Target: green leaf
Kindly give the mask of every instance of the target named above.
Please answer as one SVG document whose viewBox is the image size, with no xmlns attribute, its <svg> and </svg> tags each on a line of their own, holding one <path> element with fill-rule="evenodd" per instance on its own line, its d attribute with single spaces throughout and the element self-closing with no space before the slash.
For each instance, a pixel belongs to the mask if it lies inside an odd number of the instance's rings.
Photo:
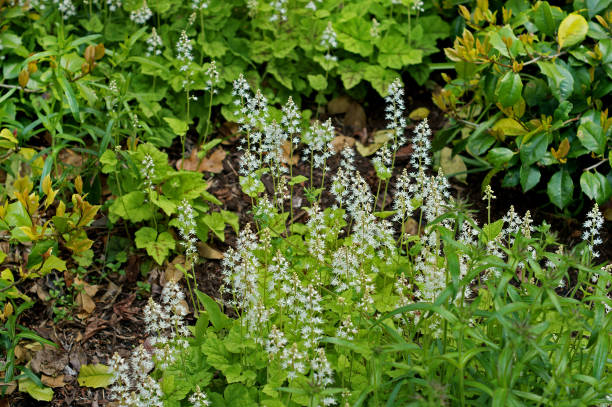
<svg viewBox="0 0 612 407">
<path fill-rule="evenodd" d="M 113 377 L 114 375 L 112 371 L 109 367 L 102 364 L 94 364 L 92 365 L 82 365 L 77 379 L 80 386 L 96 388 L 101 388 L 108 387 L 113 381 Z"/>
<path fill-rule="evenodd" d="M 27 392 L 30 396 L 36 400 L 41 401 L 45 401 L 50 402 L 53 398 L 53 391 L 51 388 L 43 386 L 44 387 L 39 387 L 36 383 L 29 378 L 19 380 L 19 392 Z"/>
<path fill-rule="evenodd" d="M 367 57 L 372 54 L 373 50 L 372 41 L 370 33 L 370 23 L 363 18 L 352 18 L 344 22 L 335 26 L 338 41 L 343 45 L 345 50 L 351 52 Z"/>
<path fill-rule="evenodd" d="M 206 310 L 208 314 L 211 323 L 212 323 L 216 330 L 220 330 L 226 327 L 229 322 L 228 317 L 222 313 L 216 301 L 204 293 L 196 289 L 196 295 L 199 301 Z"/>
<path fill-rule="evenodd" d="M 418 64 L 422 62 L 423 54 L 422 50 L 413 48 L 408 44 L 407 40 L 404 36 L 397 34 L 384 35 L 378 46 L 380 49 L 380 53 L 378 57 L 378 61 L 381 66 L 396 69 L 401 69 L 408 65 Z"/>
<path fill-rule="evenodd" d="M 397 78 L 397 73 L 394 71 L 385 69 L 378 65 L 368 65 L 364 73 L 364 78 L 371 83 L 372 87 L 382 96 L 386 96 L 387 94 L 389 85 Z"/>
<path fill-rule="evenodd" d="M 599 155 L 603 154 L 606 146 L 606 140 L 603 128 L 598 124 L 591 120 L 583 120 L 577 130 L 577 136 L 583 146 L 594 153 Z"/>
<path fill-rule="evenodd" d="M 100 158 L 100 163 L 103 164 L 101 171 L 106 174 L 116 171 L 116 167 L 118 163 L 115 152 L 112 150 L 106 150 Z"/>
<path fill-rule="evenodd" d="M 581 190 L 591 199 L 596 201 L 599 205 L 605 203 L 612 195 L 612 187 L 606 177 L 598 172 L 593 173 L 589 172 L 585 172 L 581 175 L 580 182 Z"/>
<path fill-rule="evenodd" d="M 520 157 L 523 165 L 530 165 L 538 161 L 546 154 L 548 145 L 548 138 L 546 134 L 542 133 L 531 138 L 528 143 L 525 143 L 520 146 Z"/>
<path fill-rule="evenodd" d="M 308 178 L 302 175 L 300 175 L 292 177 L 288 183 L 291 186 L 295 186 L 293 185 L 299 184 L 308 180 Z"/>
<path fill-rule="evenodd" d="M 224 222 L 231 226 L 234 230 L 236 234 L 238 234 L 239 228 L 239 216 L 235 213 L 230 211 L 222 210 L 221 212 Z"/>
<path fill-rule="evenodd" d="M 571 202 L 572 198 L 574 185 L 570 175 L 568 171 L 564 169 L 560 170 L 552 176 L 548 184 L 547 191 L 549 198 L 554 205 L 561 209 L 565 207 Z"/>
<path fill-rule="evenodd" d="M 367 64 L 349 59 L 344 59 L 346 60 L 341 61 L 338 69 L 341 79 L 346 90 L 350 89 L 360 83 L 364 78 L 364 71 L 367 66 Z"/>
<path fill-rule="evenodd" d="M 524 192 L 526 192 L 533 188 L 540 180 L 541 174 L 538 168 L 533 166 L 522 165 L 520 171 L 520 182 Z"/>
<path fill-rule="evenodd" d="M 134 223 L 152 219 L 154 211 L 153 207 L 150 202 L 145 202 L 145 194 L 140 191 L 133 191 L 116 199 L 109 208 L 109 219 L 115 224 L 119 218 L 127 219 Z"/>
<path fill-rule="evenodd" d="M 574 79 L 572 73 L 564 66 L 560 63 L 555 63 L 547 61 L 539 61 L 537 64 L 545 76 L 547 76 L 550 88 L 553 95 L 560 101 L 567 99 L 573 93 L 574 83 Z"/>
<path fill-rule="evenodd" d="M 135 241 L 136 247 L 142 249 L 143 247 L 152 258 L 160 265 L 162 264 L 165 259 L 169 256 L 171 250 L 175 250 L 175 241 L 171 234 L 167 232 L 163 232 L 158 236 L 154 228 L 144 227 L 135 232 Z"/>
<path fill-rule="evenodd" d="M 511 107 L 519 101 L 522 93 L 523 85 L 519 74 L 508 70 L 501 78 L 498 82 L 496 90 L 496 95 L 498 102 L 502 104 L 503 107 Z"/>
<path fill-rule="evenodd" d="M 534 7 L 533 20 L 537 28 L 543 33 L 551 37 L 555 34 L 556 27 L 555 23 L 549 3 L 545 1 L 538 1 Z"/>
<path fill-rule="evenodd" d="M 485 243 L 489 241 L 494 240 L 501 232 L 503 228 L 504 222 L 502 218 L 490 224 L 483 225 L 481 237 Z"/>
<path fill-rule="evenodd" d="M 492 164 L 495 167 L 500 167 L 510 161 L 514 155 L 513 151 L 507 148 L 502 147 L 498 147 L 492 149 L 488 152 L 486 157 L 488 162 Z"/>
<path fill-rule="evenodd" d="M 188 128 L 188 124 L 183 120 L 172 117 L 164 117 L 164 121 L 168 124 L 174 133 L 180 136 L 182 136 L 187 133 Z"/>
<path fill-rule="evenodd" d="M 69 107 L 75 120 L 80 123 L 79 106 L 78 101 L 77 101 L 72 87 L 66 78 L 63 70 L 56 70 L 56 76 L 61 87 L 67 99 Z"/>
<path fill-rule="evenodd" d="M 582 42 L 585 38 L 589 28 L 586 19 L 579 14 L 573 13 L 565 18 L 560 24 L 558 34 L 558 43 L 560 48 L 564 48 L 572 46 Z"/>
<path fill-rule="evenodd" d="M 308 80 L 311 86 L 314 90 L 321 91 L 327 89 L 328 85 L 327 80 L 323 75 L 319 74 L 315 75 L 307 75 Z"/>
<path fill-rule="evenodd" d="M 225 221 L 224 217 L 221 213 L 217 212 L 212 212 L 212 213 L 204 215 L 201 219 L 204 224 L 216 235 L 219 240 L 225 241 Z"/>
</svg>

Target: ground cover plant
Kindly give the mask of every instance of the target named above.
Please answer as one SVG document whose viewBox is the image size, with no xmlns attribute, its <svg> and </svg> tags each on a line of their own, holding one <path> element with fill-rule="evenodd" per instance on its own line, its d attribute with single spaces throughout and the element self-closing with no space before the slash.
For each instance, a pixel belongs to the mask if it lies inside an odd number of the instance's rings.
<svg viewBox="0 0 612 407">
<path fill-rule="evenodd" d="M 612 289 L 610 133 L 610 1 L 577 1 L 559 6 L 545 2 L 321 0 L 156 0 L 0 0 L 0 342 L 0 405 L 219 406 L 607 406 L 612 404 Z"/>
</svg>

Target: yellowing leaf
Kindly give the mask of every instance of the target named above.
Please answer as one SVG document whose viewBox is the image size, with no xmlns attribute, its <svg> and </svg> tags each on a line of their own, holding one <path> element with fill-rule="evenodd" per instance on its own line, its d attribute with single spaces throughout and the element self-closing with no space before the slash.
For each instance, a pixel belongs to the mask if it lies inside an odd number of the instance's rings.
<svg viewBox="0 0 612 407">
<path fill-rule="evenodd" d="M 48 387 L 40 387 L 29 378 L 24 378 L 26 379 L 19 380 L 19 392 L 27 392 L 30 396 L 36 400 L 41 401 L 51 401 L 53 397 L 53 390 Z"/>
<path fill-rule="evenodd" d="M 585 18 L 578 14 L 572 13 L 565 18 L 560 24 L 558 34 L 558 41 L 560 48 L 570 47 L 583 41 L 586 36 L 588 29 L 588 24 Z"/>
<path fill-rule="evenodd" d="M 567 160 L 566 157 L 570 149 L 570 145 L 569 141 L 566 137 L 560 144 L 558 150 L 555 150 L 555 149 L 551 147 L 551 152 L 554 157 L 559 161 L 564 164 Z"/>
<path fill-rule="evenodd" d="M 527 134 L 528 130 L 522 126 L 519 122 L 514 119 L 508 118 L 503 118 L 496 122 L 492 127 L 492 131 L 498 131 L 505 136 L 515 136 Z"/>
<path fill-rule="evenodd" d="M 82 365 L 77 379 L 80 386 L 97 388 L 108 387 L 113 381 L 113 374 L 110 368 L 102 364 L 96 364 L 92 365 Z"/>
<path fill-rule="evenodd" d="M 419 107 L 421 108 L 414 109 L 409 115 L 410 120 L 419 121 L 424 119 L 429 116 L 430 110 L 424 107 Z"/>
<path fill-rule="evenodd" d="M 440 164 L 444 173 L 454 177 L 458 180 L 462 182 L 466 182 L 467 176 L 467 168 L 464 162 L 459 155 L 452 156 L 452 149 L 448 147 L 444 147 L 441 151 L 440 160 Z"/>
<path fill-rule="evenodd" d="M 379 149 L 387 142 L 393 139 L 393 130 L 381 130 L 374 133 L 374 142 L 366 146 L 362 144 L 358 141 L 355 143 L 357 151 L 363 156 L 365 157 L 373 154 Z"/>
</svg>

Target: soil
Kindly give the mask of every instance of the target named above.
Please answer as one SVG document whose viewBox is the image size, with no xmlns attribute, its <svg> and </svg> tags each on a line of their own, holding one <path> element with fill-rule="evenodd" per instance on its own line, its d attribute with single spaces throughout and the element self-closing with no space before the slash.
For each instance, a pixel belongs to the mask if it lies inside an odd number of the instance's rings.
<svg viewBox="0 0 612 407">
<path fill-rule="evenodd" d="M 49 302 L 38 301 L 36 306 L 26 312 L 20 322 L 44 337 L 59 345 L 59 350 L 49 354 L 65 363 L 57 372 L 64 375 L 65 386 L 54 388 L 55 396 L 52 403 L 37 403 L 27 395 L 16 391 L 7 397 L 11 406 L 103 406 L 109 403 L 105 389 L 80 388 L 75 377 L 82 364 L 106 363 L 115 351 L 125 357 L 146 339 L 142 311 L 148 294 L 142 293 L 137 284 L 137 280 L 146 280 L 151 286 L 151 293 L 156 299 L 161 291 L 163 269 L 153 268 L 144 278 L 139 275 L 139 263 L 146 258 L 132 254 L 123 275 L 110 275 L 98 283 L 104 287 L 100 292 L 116 286 L 116 293 L 103 300 L 97 296 L 96 311 L 82 319 L 76 315 L 72 321 L 54 322 Z M 520 215 L 529 209 L 536 224 L 545 221 L 551 224 L 560 242 L 571 247 L 580 241 L 581 224 L 589 207 L 574 218 L 563 217 L 551 210 L 545 193 L 531 192 L 525 195 L 519 189 L 501 189 L 499 176 L 491 183 L 497 197 L 492 203 L 492 217 L 496 219 L 504 215 L 512 203 Z M 224 203 L 222 208 L 239 214 L 241 227 L 252 221 L 250 199 L 241 192 L 238 175 L 240 153 L 237 148 L 239 140 L 231 138 L 223 147 L 228 153 L 223 163 L 223 171 L 210 177 L 209 191 Z M 368 113 L 366 129 L 354 128 L 345 124 L 343 115 L 330 116 L 338 134 L 355 138 L 367 143 L 376 130 L 385 129 L 384 114 L 384 100 L 372 92 L 361 103 Z M 470 174 L 465 184 L 451 180 L 454 196 L 469 201 L 480 226 L 486 222 L 486 202 L 482 201 L 480 187 L 484 175 Z M 434 133 L 446 124 L 444 116 L 431 102 L 429 90 L 413 85 L 406 89 L 418 89 L 406 99 L 406 113 L 423 106 L 430 110 L 429 123 Z M 212 297 L 217 297 L 222 280 L 220 260 L 206 260 L 196 268 L 200 289 Z M 376 192 L 377 180 L 371 160 L 355 153 L 356 167 Z M 302 191 L 297 189 L 293 204 L 297 221 L 305 222 L 308 215 L 300 208 L 308 203 Z M 235 245 L 236 233 L 227 227 L 225 243 L 215 240 L 208 243 L 221 252 Z M 396 172 L 408 166 L 411 150 L 405 146 L 397 156 Z M 294 169 L 294 175 L 310 176 L 308 163 L 300 161 Z M 602 245 L 600 261 L 612 260 L 612 245 Z M 106 236 L 100 234 L 96 240 L 96 256 L 103 254 Z M 339 160 L 337 156 L 329 161 L 328 183 L 338 167 Z M 604 242 L 612 241 L 612 223 L 606 222 L 602 238 Z M 333 204 L 333 198 L 326 191 L 321 198 L 323 207 Z M 179 159 L 180 147 L 174 146 L 170 151 L 170 156 Z M 119 225 L 112 233 L 124 234 L 123 226 Z M 316 178 L 320 179 L 321 171 L 315 170 Z M 413 133 L 411 126 L 407 131 L 407 137 Z M 391 198 L 387 197 L 386 207 L 390 206 Z M 269 194 L 273 187 L 267 184 Z M 321 119 L 329 118 L 323 113 Z"/>
</svg>

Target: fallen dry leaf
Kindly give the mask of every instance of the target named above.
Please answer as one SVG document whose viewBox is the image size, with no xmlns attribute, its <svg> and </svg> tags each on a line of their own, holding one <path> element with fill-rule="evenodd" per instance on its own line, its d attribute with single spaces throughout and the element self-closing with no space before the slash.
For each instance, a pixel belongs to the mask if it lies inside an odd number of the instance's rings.
<svg viewBox="0 0 612 407">
<path fill-rule="evenodd" d="M 99 300 L 105 304 L 104 309 L 107 309 L 111 307 L 115 300 L 121 292 L 122 288 L 118 286 L 111 281 L 109 281 L 106 291 Z"/>
<path fill-rule="evenodd" d="M 222 142 L 224 144 L 232 144 L 232 138 L 237 138 L 239 135 L 239 125 L 238 123 L 226 121 L 221 126 L 217 131 L 222 135 L 224 139 L 229 139 Z"/>
<path fill-rule="evenodd" d="M 0 394 L 11 394 L 16 390 L 17 386 L 17 382 L 16 381 L 12 381 L 7 384 L 0 382 Z M 8 401 L 9 400 L 4 399 L 0 401 L 0 407 L 9 406 Z M 2 401 L 6 401 L 6 404 L 1 404 Z"/>
<path fill-rule="evenodd" d="M 205 172 L 220 173 L 223 169 L 223 161 L 227 154 L 222 148 L 218 148 L 208 157 L 203 158 L 201 161 L 197 156 L 198 150 L 194 148 L 191 153 L 189 158 L 184 160 L 177 160 L 176 165 L 176 169 L 181 169 L 181 164 L 183 170 Z"/>
<path fill-rule="evenodd" d="M 181 265 L 183 268 L 185 264 L 185 258 L 182 254 L 174 258 L 172 262 L 168 264 L 164 273 L 164 279 L 167 283 L 167 281 L 172 281 L 176 282 L 180 281 L 183 277 L 183 272 L 178 269 L 175 265 Z"/>
<path fill-rule="evenodd" d="M 348 147 L 352 147 L 354 146 L 356 141 L 354 138 L 341 135 L 339 135 L 334 138 L 331 143 L 334 149 L 337 153 L 341 151 L 345 148 Z"/>
<path fill-rule="evenodd" d="M 107 321 L 97 318 L 94 319 L 88 324 L 85 330 L 85 332 L 80 342 L 85 342 L 99 331 L 107 327 L 108 325 Z"/>
<path fill-rule="evenodd" d="M 31 361 L 30 366 L 35 373 L 43 373 L 48 376 L 55 376 L 62 372 L 65 366 L 68 362 L 68 354 L 62 349 L 53 347 L 45 344 L 43 349 L 35 354 Z"/>
<path fill-rule="evenodd" d="M 222 259 L 224 254 L 203 242 L 198 242 L 198 250 L 200 255 L 205 258 L 210 259 Z"/>
<path fill-rule="evenodd" d="M 405 234 L 415 236 L 418 234 L 419 230 L 418 223 L 414 218 L 410 217 L 405 221 L 404 226 L 404 230 Z"/>
<path fill-rule="evenodd" d="M 47 376 L 42 374 L 41 379 L 42 383 L 47 386 L 56 388 L 59 387 L 63 387 L 65 384 L 64 379 L 64 375 L 59 375 L 55 377 Z"/>
<path fill-rule="evenodd" d="M 86 282 L 75 277 L 74 284 L 82 287 L 76 297 L 77 302 L 81 309 L 86 312 L 76 315 L 83 319 L 84 319 L 95 310 L 96 305 L 93 298 L 99 289 L 99 285 L 90 285 Z"/>
<path fill-rule="evenodd" d="M 209 172 L 218 173 L 222 172 L 223 168 L 223 161 L 227 154 L 222 148 L 215 149 L 209 157 L 202 159 L 198 169 L 199 172 L 205 172 L 203 171 Z"/>
<path fill-rule="evenodd" d="M 344 125 L 351 127 L 354 129 L 361 129 L 367 127 L 367 122 L 365 110 L 363 108 L 359 103 L 353 101 L 350 105 L 345 115 L 344 120 Z"/>
<path fill-rule="evenodd" d="M 299 158 L 298 154 L 296 154 L 294 149 L 293 158 L 291 155 L 291 144 L 289 141 L 285 141 L 282 146 L 283 152 L 282 157 L 282 161 L 286 164 L 296 165 L 298 163 L 299 159 Z"/>
<path fill-rule="evenodd" d="M 353 101 L 348 95 L 343 95 L 332 99 L 327 105 L 327 110 L 329 114 L 339 114 L 346 113 L 349 109 L 350 106 Z"/>
<path fill-rule="evenodd" d="M 71 149 L 62 149 L 58 155 L 59 160 L 63 163 L 70 166 L 79 167 L 83 165 L 84 158 L 82 154 L 77 153 Z"/>
</svg>

